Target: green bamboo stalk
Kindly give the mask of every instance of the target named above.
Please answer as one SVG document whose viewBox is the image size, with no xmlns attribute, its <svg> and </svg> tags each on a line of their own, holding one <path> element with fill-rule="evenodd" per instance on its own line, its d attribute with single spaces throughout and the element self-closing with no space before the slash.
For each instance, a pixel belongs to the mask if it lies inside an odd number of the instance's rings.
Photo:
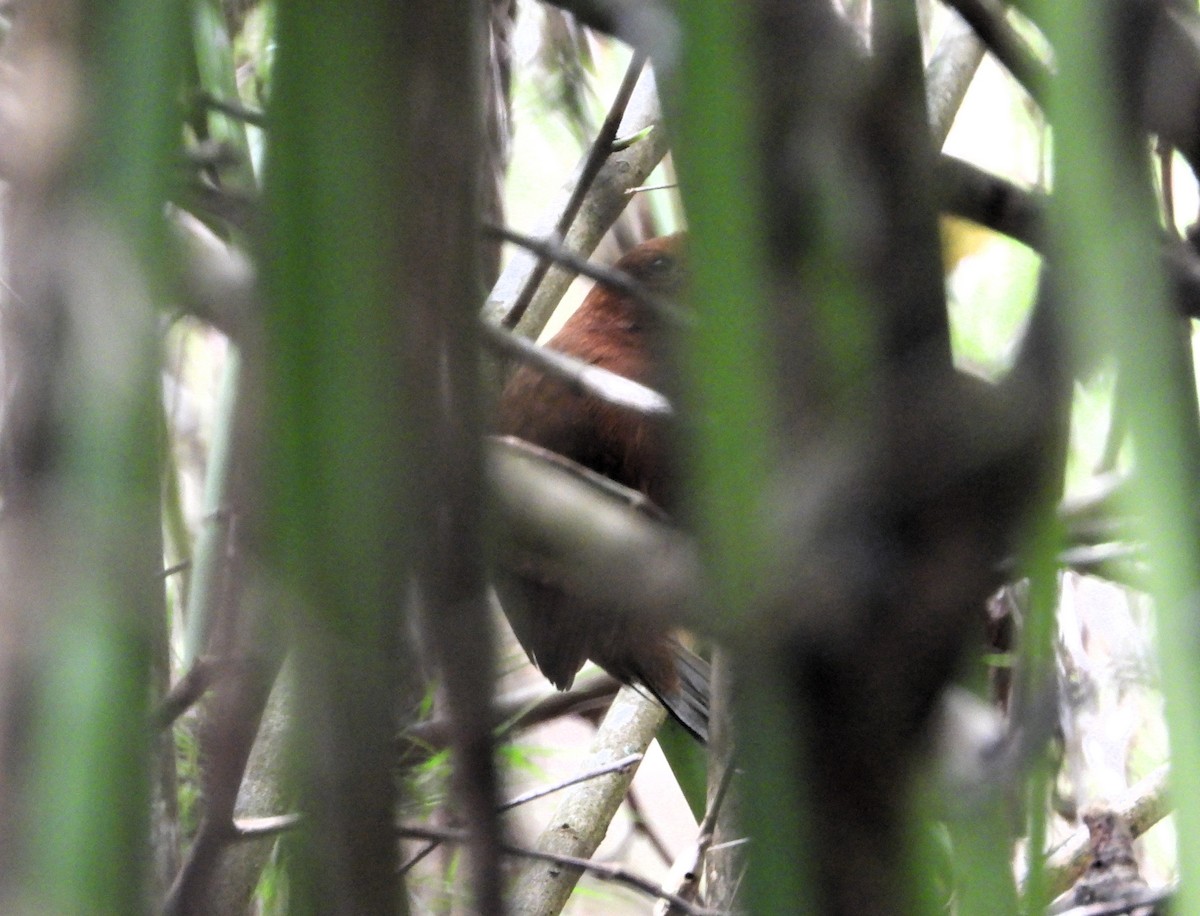
<svg viewBox="0 0 1200 916">
<path fill-rule="evenodd" d="M 162 547 L 159 508 L 159 342 L 155 297 L 164 281 L 162 205 L 177 137 L 174 110 L 182 22 L 175 4 L 119 0 L 83 5 L 82 73 L 86 83 L 83 170 L 66 202 L 43 200 L 44 215 L 62 228 L 53 246 L 62 263 L 60 301 L 69 329 L 60 367 L 65 426 L 61 497 L 55 517 L 62 523 L 53 613 L 47 625 L 46 668 L 34 725 L 34 842 L 30 883 L 38 912 L 138 913 L 145 908 L 149 667 L 150 620 L 164 613 L 161 576 Z"/>
<path fill-rule="evenodd" d="M 437 132 L 446 113 L 428 110 L 425 122 L 414 119 L 432 86 L 414 83 L 413 43 L 422 32 L 414 6 L 385 0 L 321 1 L 279 6 L 277 21 L 279 47 L 270 114 L 273 135 L 266 182 L 273 257 L 264 265 L 267 290 L 267 420 L 264 432 L 269 556 L 292 597 L 286 615 L 296 646 L 294 761 L 300 803 L 308 816 L 289 851 L 292 912 L 405 912 L 406 905 L 396 871 L 396 841 L 392 828 L 397 798 L 391 775 L 398 680 L 417 671 L 402 617 L 414 553 L 432 540 L 418 494 L 421 444 L 435 440 L 429 413 L 439 401 L 434 379 L 420 374 L 423 361 L 439 344 L 411 319 L 419 304 L 410 299 L 408 282 L 422 266 L 408 261 L 406 208 L 418 207 L 417 183 L 440 188 L 433 173 L 414 173 L 413 147 Z"/>
<path fill-rule="evenodd" d="M 1149 549 L 1151 590 L 1156 600 L 1158 632 L 1174 774 L 1200 773 L 1200 677 L 1200 654 L 1196 640 L 1196 595 L 1200 593 L 1200 537 L 1194 512 L 1196 483 L 1200 476 L 1192 370 L 1178 343 L 1178 329 L 1155 254 L 1157 226 L 1147 176 L 1146 150 L 1113 89 L 1118 38 L 1113 20 L 1119 4 L 1076 1 L 1040 3 L 1040 21 L 1055 50 L 1057 77 L 1051 91 L 1050 119 L 1054 125 L 1054 199 L 1052 217 L 1059 288 L 1072 308 L 1078 346 L 1115 351 L 1123 372 L 1131 373 L 1129 422 L 1137 456 L 1132 517 L 1143 520 L 1141 533 Z M 1175 784 L 1179 869 L 1182 879 L 1176 906 L 1180 912 L 1200 912 L 1200 789 L 1194 779 L 1180 778 Z"/>
<path fill-rule="evenodd" d="M 768 349 L 763 311 L 763 242 L 753 145 L 758 129 L 753 117 L 749 20 L 745 6 L 733 4 L 681 4 L 682 60 L 678 81 L 678 168 L 689 217 L 692 300 L 700 320 L 689 344 L 689 389 L 696 415 L 704 417 L 703 434 L 692 443 L 697 517 L 714 593 L 712 599 L 730 633 L 750 622 L 768 549 L 758 515 L 770 461 L 773 397 L 765 373 Z M 738 667 L 741 688 L 735 700 L 740 762 L 746 767 L 741 826 L 755 836 L 755 864 L 747 879 L 746 896 L 750 912 L 805 912 L 808 884 L 801 854 L 805 809 L 794 774 L 799 752 L 790 739 L 792 715 L 783 691 L 782 669 L 761 660 Z"/>
</svg>

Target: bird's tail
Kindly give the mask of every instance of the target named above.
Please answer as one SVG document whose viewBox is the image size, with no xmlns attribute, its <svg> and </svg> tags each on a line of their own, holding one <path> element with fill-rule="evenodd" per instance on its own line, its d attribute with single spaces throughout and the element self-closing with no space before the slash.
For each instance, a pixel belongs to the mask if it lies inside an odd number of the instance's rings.
<svg viewBox="0 0 1200 916">
<path fill-rule="evenodd" d="M 647 686 L 668 711 L 685 729 L 702 742 L 707 742 L 708 738 L 710 695 L 710 666 L 708 662 L 681 644 L 676 643 L 672 648 L 676 675 L 676 682 L 670 690 L 658 690 Z"/>
</svg>

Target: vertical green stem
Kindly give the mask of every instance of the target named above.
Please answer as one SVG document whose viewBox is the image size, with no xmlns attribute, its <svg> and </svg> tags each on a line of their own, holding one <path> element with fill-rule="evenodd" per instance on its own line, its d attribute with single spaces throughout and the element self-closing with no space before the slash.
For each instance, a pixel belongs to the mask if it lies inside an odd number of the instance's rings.
<svg viewBox="0 0 1200 916">
<path fill-rule="evenodd" d="M 164 614 L 161 575 L 162 550 L 159 508 L 159 344 L 155 293 L 162 288 L 164 257 L 162 207 L 178 132 L 173 110 L 183 29 L 177 4 L 137 0 L 82 4 L 81 67 L 85 86 L 83 166 L 66 198 L 42 200 L 46 218 L 61 220 L 54 255 L 61 257 L 58 300 L 44 304 L 63 309 L 66 328 L 59 367 L 63 429 L 63 460 L 56 519 L 60 533 L 52 612 L 47 623 L 46 667 L 35 722 L 34 848 L 32 878 L 40 912 L 133 914 L 144 910 L 147 852 L 149 644 L 153 616 Z"/>
<path fill-rule="evenodd" d="M 1152 591 L 1156 600 L 1159 642 L 1174 773 L 1191 774 L 1200 769 L 1200 645 L 1196 597 L 1200 592 L 1200 541 L 1194 507 L 1200 457 L 1197 453 L 1192 374 L 1178 347 L 1176 322 L 1158 266 L 1157 227 L 1147 180 L 1146 149 L 1136 134 L 1129 113 L 1118 109 L 1113 68 L 1119 41 L 1114 22 L 1120 3 L 1074 1 L 1042 4 L 1044 28 L 1054 46 L 1059 73 L 1053 89 L 1051 119 L 1055 127 L 1055 196 L 1053 222 L 1062 289 L 1073 309 L 1081 345 L 1111 348 L 1132 380 L 1130 423 L 1136 458 L 1134 517 L 1144 520 L 1141 533 L 1150 550 Z M 1174 787 L 1181 880 L 1179 911 L 1200 912 L 1200 794 L 1194 781 L 1182 780 Z"/>
<path fill-rule="evenodd" d="M 679 5 L 683 56 L 677 82 L 679 171 L 689 218 L 692 297 L 699 320 L 690 341 L 688 391 L 699 422 L 691 445 L 697 517 L 713 586 L 713 603 L 731 633 L 750 620 L 768 551 L 759 514 L 772 450 L 772 394 L 765 371 L 768 350 L 764 314 L 762 231 L 754 141 L 759 129 L 753 118 L 749 6 L 741 4 L 691 3 Z M 744 825 L 755 838 L 755 863 L 748 880 L 748 900 L 754 912 L 802 912 L 807 889 L 800 851 L 805 809 L 795 780 L 781 779 L 783 773 L 794 774 L 799 751 L 784 737 L 792 733 L 793 711 L 785 694 L 784 665 L 735 657 L 740 684 L 735 701 L 740 757 L 747 770 L 743 801 Z"/>
</svg>

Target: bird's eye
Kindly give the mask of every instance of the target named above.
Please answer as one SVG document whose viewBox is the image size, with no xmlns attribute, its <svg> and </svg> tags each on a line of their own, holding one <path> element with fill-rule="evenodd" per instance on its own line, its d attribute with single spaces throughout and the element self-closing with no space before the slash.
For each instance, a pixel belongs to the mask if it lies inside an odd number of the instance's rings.
<svg viewBox="0 0 1200 916">
<path fill-rule="evenodd" d="M 674 258 L 668 255 L 661 254 L 654 257 L 647 266 L 648 273 L 653 276 L 661 276 L 668 273 L 674 269 L 675 263 Z"/>
<path fill-rule="evenodd" d="M 656 254 L 643 265 L 640 272 L 642 281 L 653 286 L 674 285 L 678 278 L 679 266 L 677 259 L 669 254 Z"/>
</svg>

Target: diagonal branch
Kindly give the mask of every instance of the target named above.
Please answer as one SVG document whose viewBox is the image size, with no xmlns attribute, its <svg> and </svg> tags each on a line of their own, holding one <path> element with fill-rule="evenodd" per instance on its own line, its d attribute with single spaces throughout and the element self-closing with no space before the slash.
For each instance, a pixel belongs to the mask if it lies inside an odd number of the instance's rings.
<svg viewBox="0 0 1200 916">
<path fill-rule="evenodd" d="M 583 164 L 581 171 L 569 198 L 554 227 L 553 235 L 558 239 L 565 236 L 598 174 L 610 155 L 628 104 L 646 63 L 645 54 L 635 53 L 608 113 Z M 523 288 L 501 322 L 507 329 L 515 328 L 521 322 L 550 266 L 546 259 L 540 258 L 527 278 Z"/>
<path fill-rule="evenodd" d="M 1004 8 L 993 0 L 946 0 L 947 4 L 962 16 L 988 48 L 1030 95 L 1044 110 L 1046 106 L 1046 95 L 1052 76 L 1050 69 L 1037 55 L 1008 19 Z"/>
</svg>

